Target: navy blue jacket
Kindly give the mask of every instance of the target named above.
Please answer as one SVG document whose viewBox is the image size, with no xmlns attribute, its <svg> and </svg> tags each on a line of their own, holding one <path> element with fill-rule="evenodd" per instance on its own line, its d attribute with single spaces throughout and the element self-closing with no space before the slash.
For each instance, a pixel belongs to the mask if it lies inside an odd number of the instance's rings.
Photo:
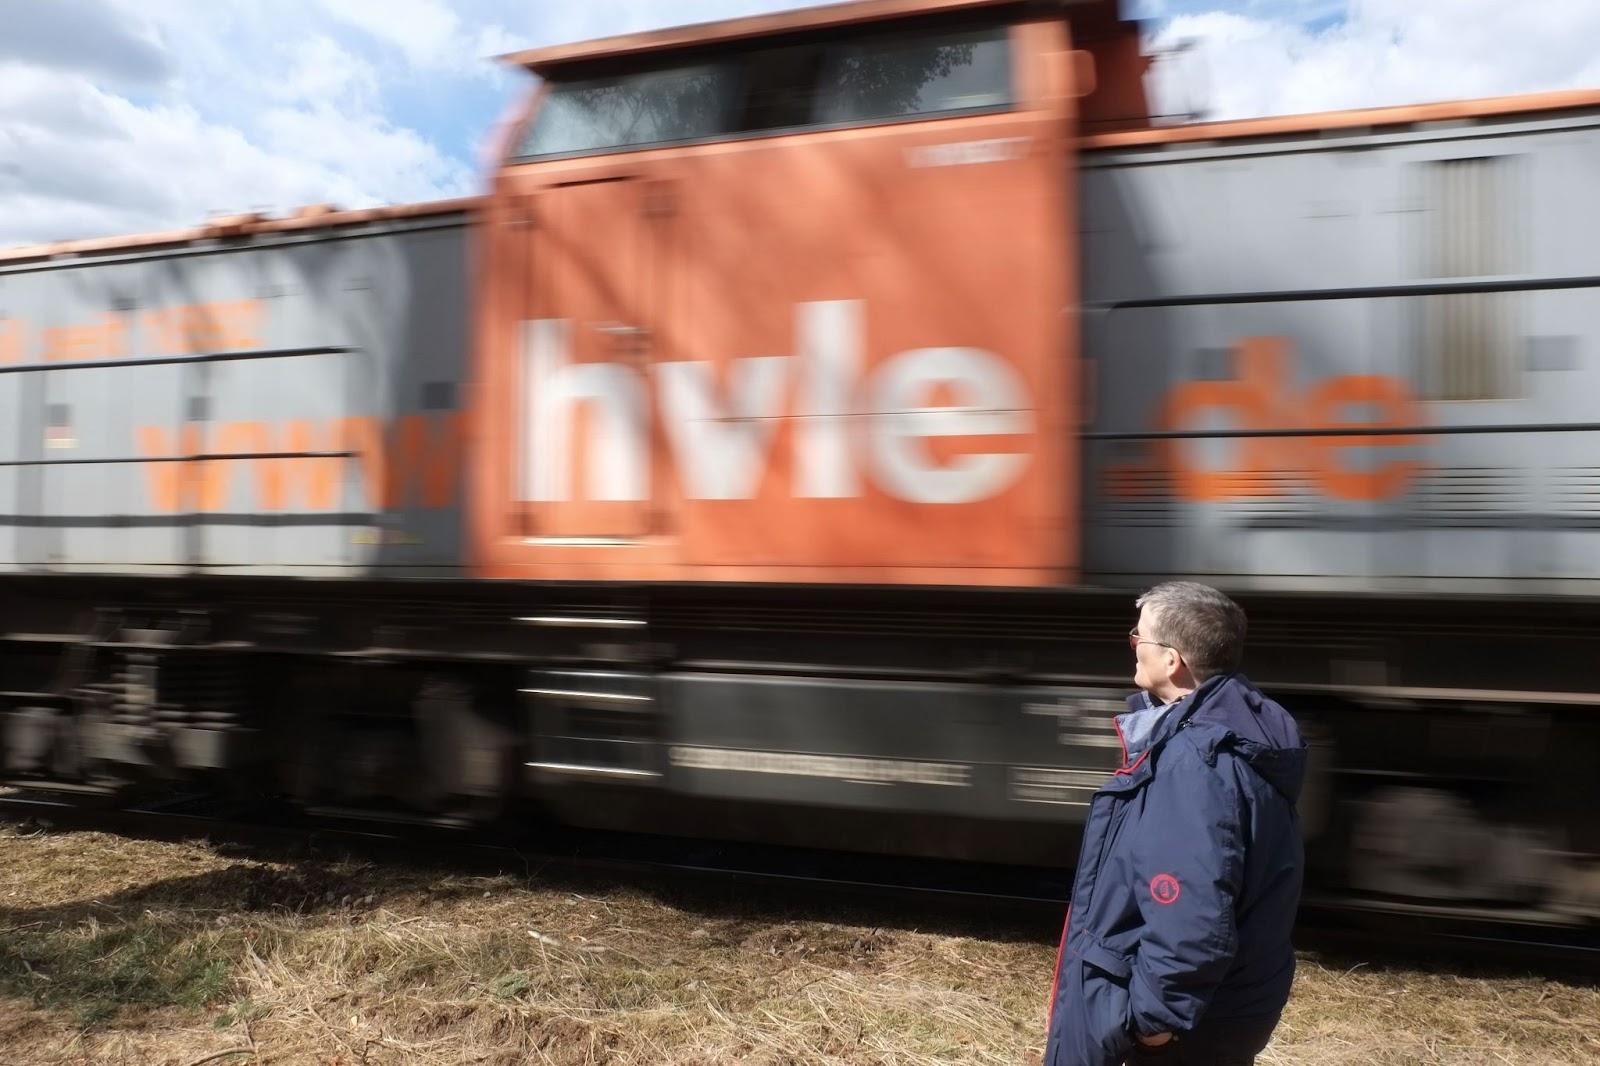
<svg viewBox="0 0 1600 1066">
<path fill-rule="evenodd" d="M 1184 1033 L 1233 1021 L 1275 1022 L 1287 1000 L 1295 968 L 1291 934 L 1302 883 L 1303 848 L 1294 808 L 1304 778 L 1306 751 L 1293 718 L 1240 674 L 1209 678 L 1197 691 L 1167 707 L 1157 706 L 1143 693 L 1130 699 L 1130 713 L 1117 717 L 1125 764 L 1091 801 L 1058 963 L 1044 1066 L 1117 1066 L 1129 1052 L 1136 1034 Z"/>
</svg>

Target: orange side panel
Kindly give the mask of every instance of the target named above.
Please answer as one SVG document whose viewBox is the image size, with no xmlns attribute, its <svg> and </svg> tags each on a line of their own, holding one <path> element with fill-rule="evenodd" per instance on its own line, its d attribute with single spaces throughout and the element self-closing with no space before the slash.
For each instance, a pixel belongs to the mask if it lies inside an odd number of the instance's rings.
<svg viewBox="0 0 1600 1066">
<path fill-rule="evenodd" d="M 1017 29 L 1017 81 L 1026 102 L 1015 112 L 548 162 L 504 173 L 487 211 L 477 325 L 470 537 L 478 570 L 489 577 L 800 581 L 1040 585 L 1072 580 L 1076 563 L 1076 298 L 1073 163 L 1072 56 L 1059 20 Z"/>
</svg>

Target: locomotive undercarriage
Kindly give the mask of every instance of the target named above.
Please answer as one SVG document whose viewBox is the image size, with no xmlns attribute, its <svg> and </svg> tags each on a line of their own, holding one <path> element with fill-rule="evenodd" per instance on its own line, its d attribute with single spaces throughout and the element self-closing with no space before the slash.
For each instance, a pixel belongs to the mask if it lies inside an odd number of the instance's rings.
<svg viewBox="0 0 1600 1066">
<path fill-rule="evenodd" d="M 271 798 L 314 816 L 486 827 L 509 817 L 632 831 L 1043 866 L 1070 865 L 1083 801 L 1119 757 L 1107 723 L 1124 692 L 1126 594 L 731 588 L 492 587 L 454 583 L 392 588 L 218 581 L 178 596 L 169 582 L 14 581 L 0 647 L 0 756 L 5 784 L 106 805 L 186 790 Z M 1530 608 L 1451 603 L 1278 596 L 1245 599 L 1255 633 L 1248 671 L 1300 717 L 1314 754 L 1301 812 L 1310 854 L 1309 896 L 1497 914 L 1561 924 L 1600 921 L 1600 700 L 1580 688 L 1585 605 Z M 1538 669 L 1548 681 L 1536 688 L 1518 671 Z"/>
</svg>

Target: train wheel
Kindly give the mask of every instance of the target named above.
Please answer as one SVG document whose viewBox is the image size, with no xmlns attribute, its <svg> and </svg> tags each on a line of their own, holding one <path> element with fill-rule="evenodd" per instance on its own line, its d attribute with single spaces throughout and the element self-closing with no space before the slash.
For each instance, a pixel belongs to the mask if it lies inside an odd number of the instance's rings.
<svg viewBox="0 0 1600 1066">
<path fill-rule="evenodd" d="M 278 784 L 283 794 L 293 803 L 302 807 L 316 804 L 325 798 L 334 753 L 339 750 L 337 733 L 325 701 L 326 680 L 308 673 L 295 678 L 284 687 L 277 701 L 277 713 L 271 716 L 277 727 L 273 734 L 277 750 Z"/>
<path fill-rule="evenodd" d="M 493 820 L 502 813 L 511 794 L 514 780 L 512 731 L 467 681 L 437 674 L 426 679 L 415 696 L 413 708 L 421 764 L 420 803 L 429 812 L 481 824 Z"/>
<path fill-rule="evenodd" d="M 1523 826 L 1498 823 L 1484 818 L 1464 796 L 1439 788 L 1399 787 L 1381 790 L 1364 802 L 1353 827 L 1351 847 L 1350 884 L 1357 891 L 1443 903 L 1459 902 L 1532 903 L 1548 891 L 1559 874 L 1553 857 L 1559 853 L 1551 834 Z"/>
</svg>

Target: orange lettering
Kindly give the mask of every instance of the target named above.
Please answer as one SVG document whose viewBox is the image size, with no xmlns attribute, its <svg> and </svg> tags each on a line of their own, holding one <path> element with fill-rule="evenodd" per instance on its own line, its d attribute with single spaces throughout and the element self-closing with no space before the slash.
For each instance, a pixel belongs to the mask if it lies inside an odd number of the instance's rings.
<svg viewBox="0 0 1600 1066">
<path fill-rule="evenodd" d="M 183 308 L 180 317 L 185 351 L 190 353 L 220 350 L 225 347 L 226 339 L 215 305 L 201 304 Z"/>
<path fill-rule="evenodd" d="M 370 418 L 347 418 L 340 421 L 344 449 L 358 452 L 369 506 L 375 510 L 398 510 L 418 501 L 425 508 L 447 507 L 455 501 L 461 450 L 460 417 L 456 411 L 433 417 L 415 413 L 401 416 L 385 431 L 378 419 Z"/>
<path fill-rule="evenodd" d="M 72 361 L 80 358 L 78 351 L 80 343 L 79 331 L 77 327 L 62 326 L 46 328 L 43 332 L 43 358 L 47 361 Z"/>
<path fill-rule="evenodd" d="M 161 312 L 156 310 L 146 310 L 140 315 L 142 345 L 148 355 L 168 354 L 170 350 L 165 342 L 164 327 L 165 318 Z"/>
<path fill-rule="evenodd" d="M 302 498 L 310 510 L 332 510 L 338 501 L 344 463 L 340 456 L 303 456 L 254 459 L 258 502 L 261 509 L 269 512 L 290 509 Z M 256 450 L 265 453 L 280 451 L 286 453 L 332 452 L 345 450 L 338 432 L 319 434 L 311 422 L 296 419 L 286 424 L 282 447 L 275 447 L 269 431 Z"/>
<path fill-rule="evenodd" d="M 420 503 L 426 508 L 446 507 L 455 499 L 457 474 L 461 457 L 460 420 L 458 413 L 451 412 L 435 419 L 416 413 L 401 417 L 391 431 L 389 454 L 392 458 L 384 482 L 383 509 L 390 510 L 404 507 L 417 496 L 417 472 L 421 482 Z"/>
<path fill-rule="evenodd" d="M 141 457 L 163 460 L 144 464 L 154 509 L 165 513 L 186 512 L 216 513 L 226 505 L 229 477 L 228 462 L 220 460 L 177 459 L 181 456 L 193 456 L 206 453 L 204 437 L 200 424 L 191 423 L 183 426 L 175 446 L 163 426 L 142 426 L 135 432 Z"/>
<path fill-rule="evenodd" d="M 0 319 L 0 363 L 13 363 L 22 361 L 25 329 L 23 321 L 10 319 Z"/>
<path fill-rule="evenodd" d="M 129 328 L 127 315 L 107 313 L 103 319 L 104 346 L 102 358 L 111 359 L 126 357 L 129 353 Z"/>
<path fill-rule="evenodd" d="M 1281 337 L 1255 337 L 1242 339 L 1237 346 L 1239 379 L 1218 381 L 1192 381 L 1179 384 L 1167 396 L 1155 421 L 1159 430 L 1172 431 L 1194 428 L 1195 416 L 1210 411 L 1231 413 L 1238 430 L 1280 428 L 1283 406 L 1275 401 L 1282 393 L 1287 368 L 1288 340 Z M 1161 441 L 1165 466 L 1173 472 L 1178 493 L 1189 500 L 1204 501 L 1269 496 L 1279 493 L 1282 487 L 1264 473 L 1273 468 L 1272 442 L 1262 438 L 1236 438 L 1241 464 L 1240 470 L 1209 470 L 1190 460 L 1196 441 L 1171 439 Z"/>
<path fill-rule="evenodd" d="M 1371 374 L 1330 378 L 1314 387 L 1307 396 L 1307 416 L 1312 427 L 1333 429 L 1398 428 L 1420 424 L 1418 406 L 1412 401 L 1404 385 L 1396 379 Z M 1351 470 L 1340 462 L 1340 450 L 1345 448 L 1414 445 L 1420 440 L 1416 435 L 1310 437 L 1305 442 L 1310 455 L 1312 469 L 1328 494 L 1339 499 L 1373 501 L 1398 496 L 1423 464 L 1408 460 L 1395 460 L 1364 471 Z M 1370 405 L 1384 413 L 1371 422 L 1350 422 L 1341 417 L 1344 408 L 1356 405 Z"/>
<path fill-rule="evenodd" d="M 145 345 L 152 353 L 162 355 L 196 354 L 214 351 L 247 350 L 260 347 L 266 307 L 261 299 L 193 304 L 146 310 L 141 317 Z"/>
<path fill-rule="evenodd" d="M 261 338 L 265 317 L 265 303 L 258 298 L 225 305 L 228 324 L 226 331 L 226 344 L 230 350 L 248 350 L 263 347 Z"/>
<path fill-rule="evenodd" d="M 232 463 L 248 462 L 253 474 L 257 509 L 266 513 L 297 509 L 330 510 L 338 506 L 349 456 L 293 454 L 353 452 L 364 485 L 366 506 L 373 511 L 394 510 L 418 503 L 425 508 L 449 507 L 456 498 L 461 450 L 460 414 L 452 411 L 436 417 L 414 414 L 399 417 L 387 429 L 377 417 L 349 417 L 322 425 L 303 419 L 283 423 L 281 430 L 263 421 L 222 422 L 205 442 L 199 424 L 185 425 L 176 448 L 165 428 L 145 425 L 136 431 L 137 445 L 143 458 L 171 460 L 175 455 L 227 455 L 239 458 L 147 463 L 146 468 L 153 507 L 163 511 L 193 510 L 197 500 L 205 511 L 219 510 L 226 501 Z"/>
<path fill-rule="evenodd" d="M 1303 470 L 1324 493 L 1337 499 L 1373 501 L 1400 495 L 1424 463 L 1396 459 L 1365 470 L 1351 469 L 1342 462 L 1342 449 L 1405 446 L 1419 444 L 1418 435 L 1304 437 L 1250 436 L 1235 438 L 1238 469 L 1211 469 L 1194 459 L 1195 441 L 1183 438 L 1157 440 L 1150 461 L 1107 467 L 1104 488 L 1113 497 L 1135 497 L 1169 491 L 1193 503 L 1274 496 L 1284 491 L 1287 474 Z M 1248 337 L 1237 342 L 1237 378 L 1218 381 L 1189 381 L 1176 384 L 1158 404 L 1154 428 L 1166 432 L 1198 429 L 1199 417 L 1209 413 L 1225 414 L 1236 429 L 1262 431 L 1322 428 L 1345 431 L 1363 428 L 1386 429 L 1421 424 L 1421 413 L 1402 380 L 1378 375 L 1340 375 L 1313 385 L 1302 398 L 1294 396 L 1289 373 L 1290 341 L 1283 337 Z M 1375 407 L 1380 415 L 1371 421 L 1351 421 L 1344 413 L 1353 406 Z"/>
<path fill-rule="evenodd" d="M 52 327 L 42 331 L 43 357 L 46 361 L 95 361 L 122 357 L 127 351 L 127 327 L 123 316 L 107 313 L 97 323 Z"/>
<path fill-rule="evenodd" d="M 183 496 L 179 463 L 167 461 L 151 461 L 144 464 L 152 505 L 157 510 L 168 514 L 183 510 Z M 165 460 L 173 455 L 173 447 L 163 426 L 139 426 L 136 432 L 136 442 L 140 455 L 147 460 Z"/>
</svg>

